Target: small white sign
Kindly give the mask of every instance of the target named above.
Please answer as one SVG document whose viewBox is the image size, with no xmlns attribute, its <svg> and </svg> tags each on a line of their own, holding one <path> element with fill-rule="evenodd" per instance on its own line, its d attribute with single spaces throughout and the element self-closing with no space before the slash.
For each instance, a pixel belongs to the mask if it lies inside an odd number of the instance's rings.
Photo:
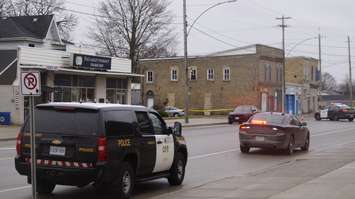
<svg viewBox="0 0 355 199">
<path fill-rule="evenodd" d="M 21 72 L 21 91 L 22 95 L 27 96 L 40 96 L 41 94 L 41 87 L 40 72 L 36 71 L 38 72 Z"/>
</svg>

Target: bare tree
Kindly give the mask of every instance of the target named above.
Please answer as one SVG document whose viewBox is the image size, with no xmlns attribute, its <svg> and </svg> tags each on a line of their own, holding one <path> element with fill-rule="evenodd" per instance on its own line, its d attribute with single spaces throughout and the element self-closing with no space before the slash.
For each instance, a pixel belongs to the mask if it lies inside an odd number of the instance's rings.
<svg viewBox="0 0 355 199">
<path fill-rule="evenodd" d="M 330 91 L 334 91 L 337 90 L 337 83 L 335 79 L 330 73 L 326 72 L 322 74 L 322 78 L 321 87 L 322 90 Z"/>
<path fill-rule="evenodd" d="M 44 15 L 48 15 L 55 14 L 58 20 L 58 27 L 63 38 L 69 40 L 71 31 L 73 31 L 77 24 L 77 18 L 75 15 L 65 12 L 64 0 L 5 0 L 0 3 L 0 16 L 4 17 L 5 16 L 23 16 Z"/>
<path fill-rule="evenodd" d="M 171 26 L 172 18 L 171 14 L 168 10 L 169 3 L 165 0 L 106 0 L 100 4 L 99 12 L 102 16 L 97 18 L 95 27 L 91 32 L 90 36 L 108 55 L 115 56 L 124 56 L 129 57 L 132 61 L 132 68 L 134 72 L 140 72 L 137 65 L 138 59 L 143 58 L 175 55 L 174 45 L 176 40 L 176 35 L 174 35 Z"/>
</svg>

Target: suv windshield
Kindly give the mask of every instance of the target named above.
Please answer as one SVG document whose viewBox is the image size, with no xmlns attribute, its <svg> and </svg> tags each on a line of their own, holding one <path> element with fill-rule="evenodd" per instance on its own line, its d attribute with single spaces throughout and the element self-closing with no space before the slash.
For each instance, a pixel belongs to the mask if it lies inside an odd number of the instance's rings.
<svg viewBox="0 0 355 199">
<path fill-rule="evenodd" d="M 94 110 L 81 109 L 60 111 L 56 110 L 40 109 L 36 109 L 35 114 L 36 125 L 35 123 L 36 132 L 41 133 L 54 133 L 76 135 L 96 135 L 98 130 L 98 122 L 99 118 L 98 115 L 98 111 Z M 25 125 L 25 131 L 29 132 L 29 121 L 27 121 Z"/>
</svg>

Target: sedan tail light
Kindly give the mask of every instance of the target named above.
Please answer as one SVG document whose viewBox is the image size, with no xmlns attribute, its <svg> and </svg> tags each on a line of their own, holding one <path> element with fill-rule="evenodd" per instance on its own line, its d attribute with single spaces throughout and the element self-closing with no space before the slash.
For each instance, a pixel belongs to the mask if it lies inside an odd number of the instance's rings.
<svg viewBox="0 0 355 199">
<path fill-rule="evenodd" d="M 22 145 L 22 139 L 23 137 L 21 132 L 19 133 L 18 134 L 16 140 L 16 149 L 17 155 L 21 155 Z"/>
</svg>

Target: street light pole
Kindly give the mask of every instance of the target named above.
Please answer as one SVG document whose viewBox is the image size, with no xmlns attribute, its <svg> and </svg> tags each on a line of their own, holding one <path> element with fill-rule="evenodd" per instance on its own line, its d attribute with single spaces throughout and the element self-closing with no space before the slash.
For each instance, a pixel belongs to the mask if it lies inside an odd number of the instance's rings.
<svg viewBox="0 0 355 199">
<path fill-rule="evenodd" d="M 187 20 L 187 15 L 186 0 L 183 0 L 183 23 L 184 29 L 183 27 L 184 33 L 184 58 L 185 76 L 185 123 L 189 123 L 189 86 L 188 71 L 189 73 L 188 66 L 188 61 L 187 42 L 187 25 L 188 27 Z"/>
<path fill-rule="evenodd" d="M 223 4 L 237 2 L 237 0 L 230 0 L 218 3 L 215 4 L 209 7 L 205 10 L 197 17 L 194 20 L 189 29 L 190 30 L 187 30 L 188 26 L 187 17 L 187 11 L 186 0 L 183 0 L 183 23 L 184 29 L 183 27 L 184 35 L 184 57 L 185 77 L 185 90 L 184 88 L 185 96 L 184 95 L 185 99 L 184 98 L 185 104 L 185 110 L 184 108 L 185 114 L 185 123 L 189 123 L 189 96 L 190 92 L 189 83 L 189 76 L 188 57 L 188 53 L 187 40 L 190 32 L 192 28 L 199 19 L 206 13 L 210 10 L 214 8 Z"/>
</svg>

